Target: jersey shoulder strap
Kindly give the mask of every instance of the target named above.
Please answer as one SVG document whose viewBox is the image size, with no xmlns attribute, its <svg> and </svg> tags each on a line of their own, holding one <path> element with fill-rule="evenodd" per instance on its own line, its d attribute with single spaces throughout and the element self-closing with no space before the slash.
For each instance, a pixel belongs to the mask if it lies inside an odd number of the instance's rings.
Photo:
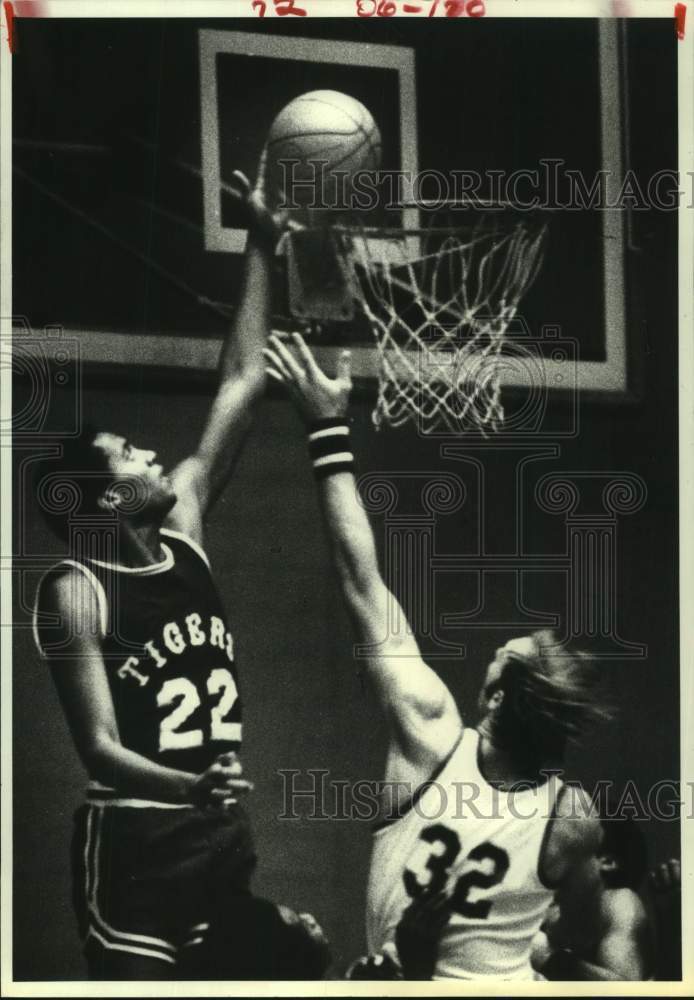
<svg viewBox="0 0 694 1000">
<path fill-rule="evenodd" d="M 184 533 L 168 528 L 161 528 L 159 533 L 168 538 L 182 543 L 190 549 L 204 562 L 208 569 L 211 569 L 209 558 L 202 546 L 188 535 Z"/>
<path fill-rule="evenodd" d="M 34 641 L 41 656 L 47 658 L 47 653 L 40 637 L 40 631 L 42 627 L 50 626 L 53 617 L 41 609 L 42 593 L 45 583 L 49 577 L 54 577 L 66 572 L 72 572 L 76 571 L 84 576 L 92 588 L 94 592 L 99 610 L 99 622 L 100 638 L 104 638 L 107 633 L 108 625 L 108 601 L 104 586 L 92 570 L 84 564 L 76 560 L 67 558 L 60 561 L 52 566 L 42 575 L 37 585 L 32 614 L 32 630 Z"/>
</svg>

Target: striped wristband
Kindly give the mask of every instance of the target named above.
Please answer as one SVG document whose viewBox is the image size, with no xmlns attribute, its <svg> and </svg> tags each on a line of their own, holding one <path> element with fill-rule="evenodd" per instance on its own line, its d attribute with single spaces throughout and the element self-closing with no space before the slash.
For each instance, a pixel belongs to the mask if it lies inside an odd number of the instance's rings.
<svg viewBox="0 0 694 1000">
<path fill-rule="evenodd" d="M 325 418 L 311 423 L 308 436 L 309 450 L 315 477 L 319 479 L 337 472 L 354 470 L 354 457 L 351 450 L 350 439 L 350 430 L 347 418 Z"/>
</svg>

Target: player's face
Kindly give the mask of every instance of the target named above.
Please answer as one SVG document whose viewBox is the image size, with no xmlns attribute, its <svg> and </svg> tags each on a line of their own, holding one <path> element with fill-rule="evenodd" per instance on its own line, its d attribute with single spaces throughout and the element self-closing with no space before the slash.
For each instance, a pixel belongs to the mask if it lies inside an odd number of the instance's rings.
<svg viewBox="0 0 694 1000">
<path fill-rule="evenodd" d="M 479 711 L 485 711 L 488 707 L 488 699 L 487 692 L 497 684 L 507 664 L 514 654 L 523 658 L 532 658 L 536 652 L 534 641 L 529 635 L 510 640 L 503 646 L 496 650 L 493 660 L 489 663 L 484 683 L 479 698 Z"/>
<path fill-rule="evenodd" d="M 170 479 L 164 474 L 162 465 L 156 462 L 156 452 L 137 447 L 124 437 L 106 432 L 97 435 L 94 442 L 95 446 L 100 448 L 106 457 L 109 469 L 116 481 L 127 481 L 136 494 L 136 500 L 128 503 L 129 508 L 141 515 L 169 509 L 176 503 L 176 496 Z"/>
</svg>

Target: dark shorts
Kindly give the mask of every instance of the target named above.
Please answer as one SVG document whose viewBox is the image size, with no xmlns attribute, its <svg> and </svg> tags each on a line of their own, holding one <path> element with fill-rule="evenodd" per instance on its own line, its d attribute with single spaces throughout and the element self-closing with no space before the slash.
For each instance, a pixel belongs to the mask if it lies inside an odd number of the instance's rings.
<svg viewBox="0 0 694 1000">
<path fill-rule="evenodd" d="M 81 933 L 89 952 L 108 951 L 109 957 L 138 956 L 176 965 L 186 958 L 187 950 L 200 944 L 216 910 L 236 894 L 246 895 L 256 860 L 248 818 L 240 806 L 223 816 L 212 816 L 193 808 L 179 809 L 86 804 L 76 811 L 72 853 L 73 897 Z"/>
</svg>

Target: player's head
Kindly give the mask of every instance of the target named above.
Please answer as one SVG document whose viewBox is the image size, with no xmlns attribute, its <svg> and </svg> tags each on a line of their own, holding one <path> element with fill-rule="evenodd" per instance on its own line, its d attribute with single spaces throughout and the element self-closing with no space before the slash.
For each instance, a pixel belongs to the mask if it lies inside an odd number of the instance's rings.
<svg viewBox="0 0 694 1000">
<path fill-rule="evenodd" d="M 637 892 L 648 872 L 648 853 L 645 836 L 636 822 L 632 817 L 610 817 L 602 818 L 603 840 L 598 853 L 602 878 L 608 889 L 619 888 L 629 888 Z"/>
<path fill-rule="evenodd" d="M 577 739 L 592 723 L 609 717 L 605 707 L 598 703 L 597 667 L 592 657 L 581 651 L 568 651 L 551 630 L 543 630 L 524 637 L 513 639 L 497 650 L 494 659 L 489 665 L 480 697 L 480 709 L 484 714 L 488 731 L 495 744 L 535 763 L 553 763 L 562 759 L 568 741 Z"/>
<path fill-rule="evenodd" d="M 67 538 L 70 517 L 87 518 L 97 528 L 114 524 L 115 517 L 126 517 L 135 523 L 144 523 L 164 516 L 177 500 L 170 482 L 157 462 L 155 453 L 137 447 L 120 435 L 96 429 L 93 425 L 85 424 L 79 435 L 65 440 L 60 458 L 48 458 L 39 463 L 35 483 L 40 507 L 48 523 L 60 537 Z"/>
<path fill-rule="evenodd" d="M 195 959 L 200 965 L 199 971 L 208 978 L 255 980 L 315 980 L 323 978 L 330 963 L 330 953 L 327 939 L 313 916 L 307 913 L 299 914 L 289 908 L 252 895 L 239 895 L 229 899 L 212 921 L 203 952 Z"/>
</svg>

